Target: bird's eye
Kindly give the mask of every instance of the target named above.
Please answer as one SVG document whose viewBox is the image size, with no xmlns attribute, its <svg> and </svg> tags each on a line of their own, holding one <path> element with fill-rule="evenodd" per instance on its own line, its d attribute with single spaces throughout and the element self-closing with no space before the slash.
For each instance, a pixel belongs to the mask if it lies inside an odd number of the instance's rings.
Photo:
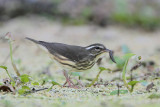
<svg viewBox="0 0 160 107">
<path fill-rule="evenodd" d="M 96 47 L 95 50 L 99 51 L 100 49 L 100 47 Z"/>
</svg>

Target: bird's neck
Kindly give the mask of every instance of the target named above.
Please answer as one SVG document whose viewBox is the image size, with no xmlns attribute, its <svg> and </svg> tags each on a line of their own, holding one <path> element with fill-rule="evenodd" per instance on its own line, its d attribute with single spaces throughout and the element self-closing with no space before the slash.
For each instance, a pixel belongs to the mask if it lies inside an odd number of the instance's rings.
<svg viewBox="0 0 160 107">
<path fill-rule="evenodd" d="M 106 53 L 102 53 L 98 55 L 97 55 L 95 59 L 95 62 L 99 61 L 97 60 L 105 56 Z"/>
</svg>

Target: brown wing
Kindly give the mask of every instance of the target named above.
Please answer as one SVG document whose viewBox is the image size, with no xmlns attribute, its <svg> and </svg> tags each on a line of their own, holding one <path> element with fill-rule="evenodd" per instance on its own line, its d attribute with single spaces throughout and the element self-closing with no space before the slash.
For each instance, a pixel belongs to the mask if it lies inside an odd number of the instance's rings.
<svg viewBox="0 0 160 107">
<path fill-rule="evenodd" d="M 78 62 L 85 59 L 87 56 L 88 58 L 89 53 L 88 52 L 84 47 L 78 46 L 68 45 L 60 43 L 51 43 L 42 41 L 38 41 L 30 38 L 25 38 L 32 41 L 33 42 L 41 45 L 48 49 L 48 51 L 52 54 L 56 56 L 57 54 L 57 56 L 60 55 L 72 61 L 77 62 Z"/>
</svg>

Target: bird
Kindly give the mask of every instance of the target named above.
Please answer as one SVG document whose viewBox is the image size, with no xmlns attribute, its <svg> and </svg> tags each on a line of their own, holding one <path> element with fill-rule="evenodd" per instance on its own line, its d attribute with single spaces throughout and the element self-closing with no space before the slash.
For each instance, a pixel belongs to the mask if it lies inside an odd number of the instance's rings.
<svg viewBox="0 0 160 107">
<path fill-rule="evenodd" d="M 110 58 L 115 64 L 116 62 L 113 56 L 113 54 L 114 53 L 112 50 L 108 49 L 102 44 L 98 43 L 92 44 L 88 46 L 82 47 L 84 46 L 78 46 L 65 44 L 61 43 L 53 42 L 48 42 L 36 40 L 28 37 L 26 37 L 26 39 L 31 41 L 39 45 L 45 49 L 49 55 L 53 60 L 57 62 L 61 65 L 62 65 L 63 69 L 63 73 L 66 79 L 66 81 L 63 86 L 65 86 L 68 82 L 68 86 L 71 87 L 72 87 L 73 83 L 70 79 L 68 75 L 67 71 L 80 72 L 86 71 L 91 69 L 96 63 L 105 53 L 109 53 Z"/>
</svg>

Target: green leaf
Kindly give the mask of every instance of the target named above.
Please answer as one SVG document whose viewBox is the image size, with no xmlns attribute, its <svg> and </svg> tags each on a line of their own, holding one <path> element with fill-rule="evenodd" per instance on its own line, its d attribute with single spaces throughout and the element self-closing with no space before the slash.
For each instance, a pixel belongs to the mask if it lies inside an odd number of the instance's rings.
<svg viewBox="0 0 160 107">
<path fill-rule="evenodd" d="M 127 94 L 128 92 L 128 90 L 119 90 L 119 93 L 122 94 Z M 110 95 L 117 95 L 118 94 L 118 90 L 115 90 L 111 92 Z"/>
<path fill-rule="evenodd" d="M 26 83 L 29 82 L 30 79 L 29 78 L 30 76 L 26 74 L 24 74 L 20 76 L 20 78 L 22 83 Z"/>
<path fill-rule="evenodd" d="M 18 90 L 18 93 L 21 95 L 27 93 L 27 91 L 28 91 L 32 90 L 27 86 L 22 86 L 22 88 Z"/>
<path fill-rule="evenodd" d="M 7 67 L 5 66 L 0 66 L 0 68 L 7 70 Z"/>
<path fill-rule="evenodd" d="M 29 78 L 25 77 L 21 77 L 21 81 L 22 83 L 26 83 L 29 82 Z"/>
<path fill-rule="evenodd" d="M 123 58 L 118 57 L 116 56 L 115 58 L 116 62 L 116 66 L 120 69 L 122 69 L 125 63 L 125 59 Z"/>
<path fill-rule="evenodd" d="M 0 83 L 0 85 L 3 85 L 3 83 Z"/>
<path fill-rule="evenodd" d="M 126 75 L 126 70 L 128 63 L 129 59 L 127 59 L 123 68 L 122 75 L 122 79 L 125 80 L 126 78 L 125 73 Z"/>
<path fill-rule="evenodd" d="M 47 90 L 50 91 L 54 85 L 62 86 L 60 84 L 54 81 L 50 82 L 52 83 L 52 86 Z"/>
<path fill-rule="evenodd" d="M 140 80 L 142 81 L 132 81 L 128 82 L 128 86 L 129 85 L 133 86 L 137 84 L 137 83 L 144 82 L 144 80 Z"/>
<path fill-rule="evenodd" d="M 57 85 L 62 86 L 60 84 L 54 81 L 52 81 L 52 85 L 55 86 L 53 85 Z"/>
<path fill-rule="evenodd" d="M 125 77 L 127 65 L 128 65 L 128 62 L 131 57 L 135 55 L 136 54 L 130 53 L 129 53 L 124 56 L 126 59 L 125 64 L 123 68 L 123 71 L 122 74 L 123 72 L 122 77 L 124 79 L 127 77 Z"/>
<path fill-rule="evenodd" d="M 27 90 L 32 90 L 27 86 L 22 86 L 22 89 L 26 91 Z"/>
<path fill-rule="evenodd" d="M 99 67 L 100 70 L 103 71 L 107 69 L 103 67 Z"/>
<path fill-rule="evenodd" d="M 10 75 L 8 71 L 6 66 L 0 66 L 0 68 L 4 69 L 11 80 L 14 82 L 14 80 Z"/>
<path fill-rule="evenodd" d="M 20 95 L 24 94 L 26 91 L 23 89 L 19 89 L 18 92 Z"/>
<path fill-rule="evenodd" d="M 131 81 L 127 83 L 129 84 L 127 85 L 131 85 L 132 86 L 137 84 L 138 83 L 140 82 L 138 81 Z"/>
<path fill-rule="evenodd" d="M 35 85 L 39 85 L 39 83 L 37 82 L 33 82 L 30 84 Z"/>
<path fill-rule="evenodd" d="M 102 67 L 99 67 L 100 71 L 105 71 L 103 70 L 111 71 L 111 69 Z"/>
<path fill-rule="evenodd" d="M 136 54 L 130 53 L 126 54 L 121 58 L 119 57 L 115 57 L 117 67 L 120 69 L 123 69 L 124 66 L 126 61 L 127 60 L 131 57 L 135 55 Z"/>
<path fill-rule="evenodd" d="M 124 57 L 126 60 L 130 58 L 135 55 L 137 55 L 132 53 L 128 53 L 124 55 Z"/>
<path fill-rule="evenodd" d="M 122 77 L 124 84 L 129 91 L 131 92 L 132 90 L 128 85 L 128 83 L 126 81 L 126 71 L 127 73 L 126 69 L 130 58 L 136 54 L 130 53 L 129 53 L 124 56 L 126 59 L 122 72 Z"/>
</svg>

